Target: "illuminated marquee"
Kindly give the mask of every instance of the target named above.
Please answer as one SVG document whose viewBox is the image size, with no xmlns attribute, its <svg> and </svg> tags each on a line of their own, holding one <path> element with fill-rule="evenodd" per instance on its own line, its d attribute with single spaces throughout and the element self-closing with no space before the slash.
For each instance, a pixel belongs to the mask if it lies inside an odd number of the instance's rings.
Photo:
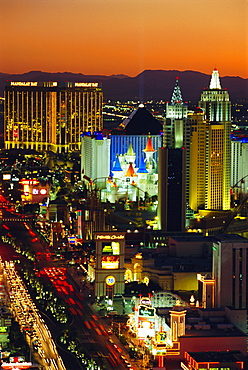
<svg viewBox="0 0 248 370">
<path fill-rule="evenodd" d="M 14 370 L 23 369 L 29 369 L 32 365 L 32 363 L 30 362 L 20 362 L 22 363 L 17 362 L 9 363 L 4 362 L 1 364 L 1 368 L 4 369 L 16 369 Z"/>
<path fill-rule="evenodd" d="M 102 254 L 107 255 L 119 255 L 120 253 L 120 243 L 118 242 L 108 242 L 110 243 L 105 242 L 107 243 L 102 243 Z"/>
<path fill-rule="evenodd" d="M 93 83 L 79 82 L 75 82 L 74 86 L 77 87 L 98 87 L 98 83 Z"/>
<path fill-rule="evenodd" d="M 148 307 L 140 305 L 138 309 L 138 315 L 142 317 L 154 317 L 155 313 L 155 308 Z"/>
<path fill-rule="evenodd" d="M 3 180 L 10 180 L 11 178 L 11 174 L 3 174 Z"/>
<path fill-rule="evenodd" d="M 97 235 L 96 239 L 98 239 L 103 240 L 101 239 L 110 240 L 123 240 L 125 237 L 125 235 L 118 235 L 114 234 L 112 235 Z"/>
<path fill-rule="evenodd" d="M 25 82 L 17 82 L 14 81 L 10 82 L 10 85 L 13 86 L 38 86 L 38 82 L 29 82 L 31 81 Z"/>
<path fill-rule="evenodd" d="M 30 185 L 28 186 L 34 185 L 38 185 L 39 183 L 39 181 L 35 179 L 29 180 L 23 179 L 18 182 L 22 185 Z"/>
<path fill-rule="evenodd" d="M 103 269 L 118 269 L 119 267 L 119 256 L 103 256 L 101 259 L 102 270 Z"/>
</svg>

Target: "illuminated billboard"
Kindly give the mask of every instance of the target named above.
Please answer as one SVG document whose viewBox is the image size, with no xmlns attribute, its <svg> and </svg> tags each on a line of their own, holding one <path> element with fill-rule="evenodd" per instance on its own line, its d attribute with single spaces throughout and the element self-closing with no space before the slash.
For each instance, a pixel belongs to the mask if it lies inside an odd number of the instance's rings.
<svg viewBox="0 0 248 370">
<path fill-rule="evenodd" d="M 118 256 L 111 255 L 101 256 L 101 263 L 102 269 L 118 269 L 119 267 L 120 257 Z"/>
<path fill-rule="evenodd" d="M 140 339 L 148 337 L 154 337 L 155 333 L 155 322 L 154 318 L 143 318 L 139 317 L 138 322 L 138 338 Z"/>
<path fill-rule="evenodd" d="M 154 317 L 155 313 L 155 308 L 145 306 L 141 305 L 140 305 L 138 309 L 138 315 L 142 317 Z"/>
<path fill-rule="evenodd" d="M 8 327 L 6 326 L 1 326 L 0 329 L 0 333 L 7 333 L 8 331 Z"/>
<path fill-rule="evenodd" d="M 103 242 L 102 245 L 102 254 L 105 255 L 119 255 L 120 253 L 120 243 L 118 242 L 114 242 L 108 241 L 110 242 Z"/>
<path fill-rule="evenodd" d="M 11 174 L 6 174 L 8 173 L 4 174 L 3 175 L 3 180 L 10 180 L 11 178 Z"/>
<path fill-rule="evenodd" d="M 156 341 L 158 344 L 165 343 L 166 343 L 167 337 L 167 333 L 165 332 L 159 332 L 157 333 L 156 334 Z"/>
</svg>

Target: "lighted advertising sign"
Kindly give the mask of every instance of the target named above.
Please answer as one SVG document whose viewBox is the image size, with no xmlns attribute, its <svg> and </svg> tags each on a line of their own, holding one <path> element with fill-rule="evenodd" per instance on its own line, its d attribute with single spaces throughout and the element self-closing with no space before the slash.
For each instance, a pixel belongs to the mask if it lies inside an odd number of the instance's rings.
<svg viewBox="0 0 248 370">
<path fill-rule="evenodd" d="M 154 317 L 155 313 L 155 308 L 149 307 L 143 305 L 139 305 L 138 310 L 138 315 L 142 317 Z"/>
<path fill-rule="evenodd" d="M 35 179 L 22 179 L 18 182 L 22 185 L 30 185 L 28 186 L 34 185 L 38 185 L 39 183 L 39 181 Z"/>
<path fill-rule="evenodd" d="M 13 356 L 9 358 L 9 360 L 12 364 L 14 361 L 14 363 L 18 362 L 21 363 L 25 362 L 25 358 L 24 356 L 20 356 L 14 357 Z"/>
<path fill-rule="evenodd" d="M 1 326 L 0 329 L 0 333 L 7 333 L 8 331 L 8 327 L 6 326 Z"/>
<path fill-rule="evenodd" d="M 154 318 L 151 319 L 147 318 L 140 318 L 139 316 L 138 323 L 138 338 L 143 339 L 149 336 L 150 337 L 154 337 L 155 331 L 155 325 Z"/>
<path fill-rule="evenodd" d="M 98 83 L 93 83 L 87 82 L 89 83 L 83 82 L 75 82 L 74 85 L 76 87 L 98 87 Z"/>
<path fill-rule="evenodd" d="M 4 361 L 1 365 L 1 369 L 16 369 L 14 370 L 23 369 L 28 369 L 32 367 L 32 363 L 31 362 L 27 362 L 25 361 L 25 357 L 21 356 L 12 357 L 14 356 L 10 357 L 9 358 L 9 363 L 5 362 Z"/>
<path fill-rule="evenodd" d="M 166 343 L 167 337 L 167 333 L 165 332 L 160 332 L 156 333 L 156 342 L 159 344 Z"/>
<path fill-rule="evenodd" d="M 44 188 L 41 189 L 35 188 L 32 189 L 32 194 L 35 195 L 41 195 L 39 194 L 43 195 L 47 194 L 47 190 Z"/>
<path fill-rule="evenodd" d="M 17 81 L 11 81 L 10 84 L 10 86 L 38 86 L 38 82 L 34 82 L 26 81 L 28 82 L 19 81 L 15 82 Z"/>
<path fill-rule="evenodd" d="M 10 180 L 11 178 L 11 174 L 3 174 L 3 180 Z"/>
<path fill-rule="evenodd" d="M 76 236 L 72 235 L 73 236 L 69 236 L 68 239 L 69 244 L 76 244 L 77 239 Z"/>
<path fill-rule="evenodd" d="M 42 195 L 46 195 L 47 193 L 47 189 L 45 188 L 41 188 L 40 191 L 41 196 Z"/>
<path fill-rule="evenodd" d="M 150 305 L 148 306 L 152 305 L 151 300 L 149 297 L 141 297 L 140 302 L 140 304 L 145 305 Z"/>
<path fill-rule="evenodd" d="M 115 284 L 116 280 L 114 276 L 110 276 L 106 277 L 105 281 L 108 286 L 113 286 Z"/>
<path fill-rule="evenodd" d="M 32 364 L 31 362 L 25 362 L 21 363 L 17 362 L 9 363 L 3 362 L 1 365 L 1 369 L 15 369 L 13 370 L 27 369 L 31 368 Z"/>
<path fill-rule="evenodd" d="M 120 235 L 116 234 L 105 234 L 101 235 L 99 233 L 96 237 L 97 240 L 124 240 L 125 236 L 124 234 L 118 234 Z"/>
<path fill-rule="evenodd" d="M 120 261 L 119 256 L 115 256 L 107 255 L 108 256 L 103 256 L 101 257 L 101 261 L 102 269 L 118 269 L 119 267 L 119 263 Z"/>
<path fill-rule="evenodd" d="M 105 255 L 119 255 L 120 253 L 120 243 L 118 242 L 113 242 L 109 241 L 111 242 L 103 242 L 102 245 L 102 254 Z"/>
</svg>

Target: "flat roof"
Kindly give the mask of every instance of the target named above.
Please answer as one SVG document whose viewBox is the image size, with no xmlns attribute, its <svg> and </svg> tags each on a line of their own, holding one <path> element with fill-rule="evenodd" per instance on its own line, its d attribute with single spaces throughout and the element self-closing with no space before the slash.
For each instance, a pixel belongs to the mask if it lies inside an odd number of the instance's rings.
<svg viewBox="0 0 248 370">
<path fill-rule="evenodd" d="M 240 361 L 240 358 L 243 357 L 242 353 L 239 351 L 209 351 L 205 352 L 188 352 L 188 353 L 195 361 L 199 363 L 202 362 L 235 362 Z"/>
<path fill-rule="evenodd" d="M 240 235 L 236 234 L 216 234 L 218 235 L 214 235 L 214 239 L 219 241 L 222 242 L 226 242 L 224 241 L 231 242 L 229 241 L 236 242 L 241 242 L 248 243 L 248 239 Z"/>
</svg>

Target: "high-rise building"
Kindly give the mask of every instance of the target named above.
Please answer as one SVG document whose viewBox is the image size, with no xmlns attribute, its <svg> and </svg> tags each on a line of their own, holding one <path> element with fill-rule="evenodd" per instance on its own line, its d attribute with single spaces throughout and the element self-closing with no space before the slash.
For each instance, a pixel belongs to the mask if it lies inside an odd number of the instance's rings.
<svg viewBox="0 0 248 370">
<path fill-rule="evenodd" d="M 103 99 L 103 92 L 98 83 L 70 82 L 12 82 L 6 86 L 5 91 L 4 128 L 4 140 L 6 149 L 16 148 L 29 149 L 33 149 L 39 151 L 44 151 L 49 150 L 60 153 L 80 150 L 81 144 L 81 133 L 85 131 L 93 132 L 100 131 L 103 127 L 103 117 L 102 113 Z"/>
<path fill-rule="evenodd" d="M 198 107 L 196 110 L 188 114 L 188 119 L 191 125 L 191 134 L 190 157 L 190 164 L 189 199 L 189 205 L 192 210 L 196 211 L 200 208 L 204 208 L 205 204 L 206 186 L 206 164 L 207 154 L 208 130 L 209 126 L 206 120 L 204 111 Z"/>
<path fill-rule="evenodd" d="M 91 135 L 82 134 L 81 160 L 81 174 L 82 178 L 85 176 L 93 181 L 97 188 L 105 188 L 107 180 L 110 174 L 110 149 L 111 139 L 99 132 L 97 134 Z"/>
<path fill-rule="evenodd" d="M 166 103 L 166 108 L 164 125 L 163 130 L 163 146 L 171 149 L 182 148 L 186 149 L 186 158 L 185 162 L 186 170 L 186 197 L 185 199 L 188 204 L 189 200 L 189 180 L 190 158 L 190 123 L 187 119 L 188 111 L 188 104 L 183 101 L 181 90 L 179 84 L 179 80 L 177 77 L 172 95 L 171 101 Z"/>
<path fill-rule="evenodd" d="M 179 84 L 177 77 L 172 96 L 171 101 L 166 103 L 166 109 L 165 116 L 166 118 L 164 126 L 164 130 L 163 145 L 170 148 L 180 148 L 185 146 L 186 140 L 188 135 L 186 131 L 187 127 L 187 121 L 188 107 L 187 103 L 183 102 L 181 90 Z"/>
<path fill-rule="evenodd" d="M 159 155 L 158 186 L 158 228 L 165 231 L 185 231 L 185 215 L 186 211 L 185 190 L 185 159 L 186 155 L 184 149 L 159 148 Z"/>
<path fill-rule="evenodd" d="M 206 156 L 206 182 L 205 205 L 205 209 L 220 210 L 225 210 L 230 209 L 230 188 L 231 166 L 231 141 L 230 137 L 231 121 L 231 104 L 227 90 L 222 89 L 218 71 L 215 69 L 212 74 L 209 88 L 203 91 L 200 98 L 199 105 L 204 111 L 209 124 L 209 129 L 208 138 L 206 142 L 199 143 L 199 145 L 206 145 L 207 149 Z"/>
</svg>

